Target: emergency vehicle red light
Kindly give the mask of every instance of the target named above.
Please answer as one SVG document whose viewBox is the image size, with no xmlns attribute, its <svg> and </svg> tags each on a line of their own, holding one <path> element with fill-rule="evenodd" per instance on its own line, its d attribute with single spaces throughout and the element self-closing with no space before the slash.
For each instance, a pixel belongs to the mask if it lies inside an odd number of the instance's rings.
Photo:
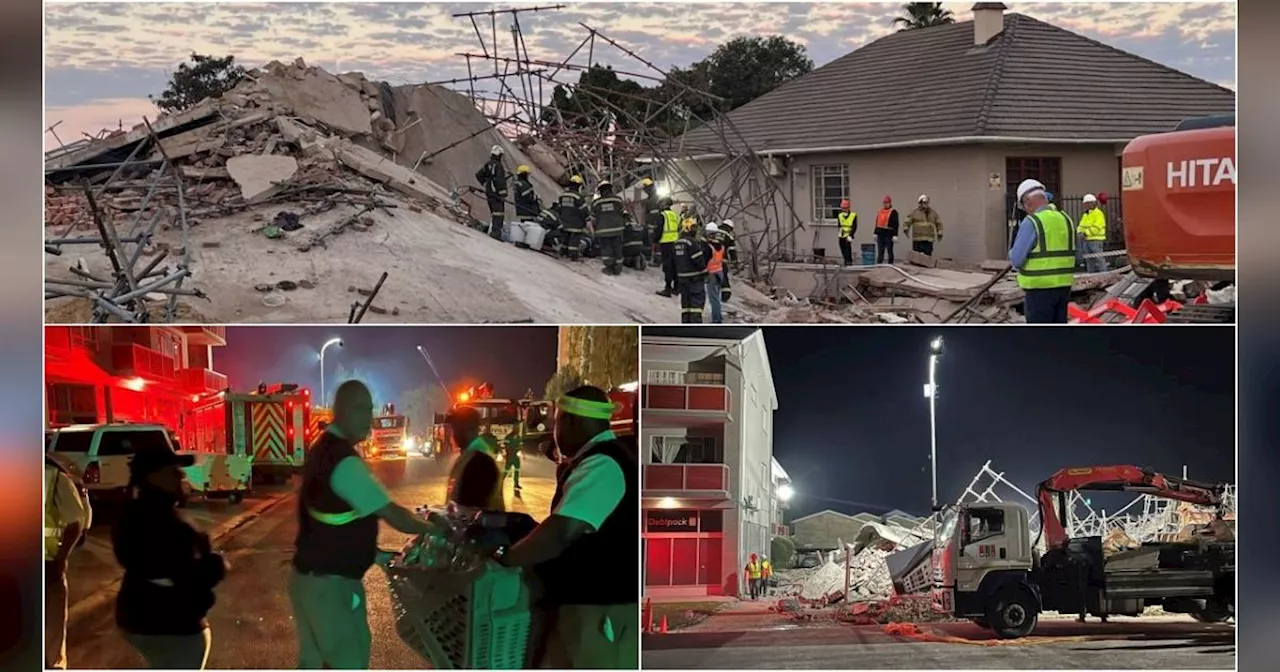
<svg viewBox="0 0 1280 672">
<path fill-rule="evenodd" d="M 288 401 L 286 405 L 286 409 L 291 411 L 293 407 L 293 403 L 292 401 Z"/>
</svg>

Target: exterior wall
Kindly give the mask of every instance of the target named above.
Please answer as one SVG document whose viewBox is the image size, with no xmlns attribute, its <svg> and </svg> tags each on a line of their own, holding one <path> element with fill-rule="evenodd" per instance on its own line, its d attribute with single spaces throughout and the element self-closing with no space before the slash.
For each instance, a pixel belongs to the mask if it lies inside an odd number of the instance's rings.
<svg viewBox="0 0 1280 672">
<path fill-rule="evenodd" d="M 798 547 L 825 548 L 837 548 L 841 542 L 848 543 L 853 542 L 864 523 L 852 517 L 831 512 L 823 512 L 793 523 L 793 540 Z"/>
<path fill-rule="evenodd" d="M 944 237 L 934 254 L 966 262 L 1006 258 L 1008 230 L 1006 203 L 1005 157 L 1061 157 L 1063 195 L 1105 192 L 1119 194 L 1119 156 L 1123 148 L 1109 145 L 1060 145 L 979 144 L 896 149 L 861 152 L 776 157 L 783 176 L 775 178 L 755 174 L 761 191 L 773 184 L 777 191 L 772 208 L 758 205 L 745 213 L 713 213 L 713 217 L 733 216 L 740 246 L 747 250 L 755 240 L 763 240 L 765 250 L 782 241 L 781 248 L 801 261 L 819 247 L 830 261 L 839 259 L 836 221 L 814 218 L 813 176 L 815 167 L 845 165 L 849 170 L 849 192 L 853 210 L 859 214 L 858 232 L 854 239 L 856 259 L 858 245 L 875 242 L 872 233 L 876 213 L 885 194 L 891 196 L 902 218 L 914 208 L 918 195 L 928 194 L 944 225 Z M 724 162 L 720 160 L 678 163 L 690 181 L 702 183 L 708 175 L 717 175 L 710 191 L 718 196 L 748 181 L 744 178 L 735 179 L 731 170 L 716 171 Z M 908 236 L 901 236 L 896 249 L 901 256 L 911 248 Z M 764 231 L 764 209 L 776 230 Z M 787 238 L 786 234 L 796 220 L 804 227 Z M 749 201 L 755 196 L 744 188 L 740 201 Z M 993 189 L 990 180 L 993 174 L 1001 177 L 999 186 Z M 677 187 L 675 197 L 682 198 Z"/>
</svg>

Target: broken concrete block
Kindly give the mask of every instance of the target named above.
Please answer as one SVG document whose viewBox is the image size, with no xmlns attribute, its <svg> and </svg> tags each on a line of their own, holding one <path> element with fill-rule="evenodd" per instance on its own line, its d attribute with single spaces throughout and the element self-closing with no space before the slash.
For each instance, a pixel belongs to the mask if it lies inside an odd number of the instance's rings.
<svg viewBox="0 0 1280 672">
<path fill-rule="evenodd" d="M 366 96 L 375 97 L 375 98 L 380 96 L 380 90 L 378 84 L 367 80 L 363 80 L 361 85 L 362 91 Z"/>
<path fill-rule="evenodd" d="M 361 84 L 364 77 L 358 73 L 344 73 L 336 76 L 343 84 L 354 91 L 358 92 L 361 91 Z"/>
<path fill-rule="evenodd" d="M 171 159 L 182 158 L 196 154 L 217 150 L 225 144 L 225 136 L 208 137 L 209 129 L 202 128 L 161 139 L 160 144 L 165 154 Z"/>
<path fill-rule="evenodd" d="M 283 117 L 277 117 L 275 121 L 277 129 L 280 133 L 284 141 L 291 144 L 297 144 L 302 140 L 314 136 L 314 131 L 290 119 Z"/>
<path fill-rule="evenodd" d="M 232 179 L 227 169 L 222 167 L 200 168 L 189 166 L 183 166 L 181 169 L 181 174 L 184 179 L 207 180 L 223 180 Z"/>
<path fill-rule="evenodd" d="M 381 182 L 402 193 L 431 203 L 449 200 L 449 194 L 444 188 L 406 167 L 400 165 L 376 152 L 349 142 L 343 142 L 333 148 L 336 159 L 342 164 L 376 181 Z"/>
<path fill-rule="evenodd" d="M 293 64 L 295 68 L 306 69 L 307 65 L 302 57 L 297 57 Z"/>
<path fill-rule="evenodd" d="M 298 168 L 297 161 L 292 157 L 272 155 L 243 155 L 228 159 L 226 168 L 230 176 L 240 188 L 242 196 L 247 203 L 259 202 L 277 193 L 280 188 L 277 183 L 289 180 L 297 173 Z"/>
<path fill-rule="evenodd" d="M 317 69 L 299 71 L 301 79 L 276 75 L 262 78 L 261 83 L 277 102 L 286 103 L 296 116 L 305 120 L 310 119 L 347 135 L 370 135 L 371 129 L 368 110 L 361 100 L 360 95 L 346 86 L 334 76 Z"/>
</svg>

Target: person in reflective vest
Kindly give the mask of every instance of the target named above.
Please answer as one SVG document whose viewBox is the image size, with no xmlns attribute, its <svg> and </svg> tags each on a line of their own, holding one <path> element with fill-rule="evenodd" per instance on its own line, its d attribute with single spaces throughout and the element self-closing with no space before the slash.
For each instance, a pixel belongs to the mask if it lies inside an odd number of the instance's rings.
<svg viewBox="0 0 1280 672">
<path fill-rule="evenodd" d="M 749 561 L 744 568 L 744 572 L 746 577 L 750 599 L 756 600 L 760 593 L 760 582 L 762 574 L 762 567 L 757 555 L 758 554 L 752 553 Z"/>
<path fill-rule="evenodd" d="M 460 453 L 451 470 L 447 488 L 447 500 L 463 506 L 493 511 L 505 511 L 502 483 L 502 472 L 497 463 L 499 445 L 491 434 L 482 432 L 480 411 L 473 406 L 456 406 L 447 414 L 446 422 L 450 427 L 453 439 Z"/>
<path fill-rule="evenodd" d="M 664 288 L 658 294 L 665 297 L 673 296 L 677 288 L 677 278 L 675 263 L 674 247 L 680 235 L 680 218 L 673 208 L 673 201 L 666 197 L 663 201 L 663 223 L 659 237 L 660 259 L 662 264 L 664 279 Z"/>
<path fill-rule="evenodd" d="M 769 593 L 770 582 L 772 577 L 772 566 L 770 560 L 765 556 L 761 556 L 761 575 L 760 594 L 768 597 Z"/>
<path fill-rule="evenodd" d="M 739 261 L 736 246 L 735 227 L 734 222 L 730 219 L 726 219 L 719 223 L 719 228 L 725 243 L 726 253 L 726 259 L 730 269 L 737 273 Z M 724 300 L 728 300 L 727 296 Z"/>
<path fill-rule="evenodd" d="M 911 234 L 913 251 L 933 257 L 935 244 L 941 241 L 943 236 L 943 224 L 936 210 L 932 208 L 929 196 L 923 194 L 918 197 L 917 208 L 907 215 L 905 226 L 907 232 Z"/>
<path fill-rule="evenodd" d="M 496 145 L 492 147 L 489 159 L 477 172 L 475 176 L 483 189 L 491 216 L 491 220 L 488 230 L 490 237 L 497 239 L 501 239 L 505 218 L 508 176 L 507 171 L 502 162 L 504 151 L 501 146 Z"/>
<path fill-rule="evenodd" d="M 621 275 L 625 226 L 625 206 L 622 200 L 613 194 L 612 184 L 608 181 L 602 181 L 598 186 L 598 196 L 591 205 L 592 218 L 594 222 L 594 237 L 601 256 L 603 272 L 608 275 Z"/>
<path fill-rule="evenodd" d="M 88 495 L 69 472 L 51 457 L 46 456 L 44 472 L 44 518 L 45 604 L 45 669 L 67 669 L 66 630 L 68 611 L 67 567 L 71 553 L 84 539 L 85 534 L 90 525 L 91 513 Z"/>
<path fill-rule="evenodd" d="M 1073 223 L 1064 213 L 1051 207 L 1043 184 L 1035 179 L 1026 179 L 1018 186 L 1016 194 L 1018 201 L 1028 214 L 1019 225 L 1017 234 L 1009 253 L 1010 264 L 1017 270 L 1017 282 L 1024 292 L 1024 312 L 1027 323 L 1068 323 L 1068 311 L 1076 261 L 1076 234 Z"/>
<path fill-rule="evenodd" d="M 642 223 L 644 254 L 646 261 L 652 260 L 656 245 L 661 234 L 664 218 L 663 212 L 665 208 L 664 200 L 658 193 L 657 186 L 652 178 L 646 177 L 641 182 L 644 198 L 644 216 Z"/>
<path fill-rule="evenodd" d="M 1082 203 L 1084 210 L 1079 223 L 1079 235 L 1083 242 L 1081 246 L 1086 270 L 1090 273 L 1098 273 L 1106 271 L 1107 267 L 1106 260 L 1103 255 L 1107 236 L 1107 224 L 1105 214 L 1099 205 L 1098 198 L 1092 194 L 1085 194 Z"/>
<path fill-rule="evenodd" d="M 512 546 L 498 561 L 507 566 L 532 568 L 544 587 L 541 606 L 548 614 L 545 637 L 538 645 L 534 665 L 544 669 L 637 669 L 639 661 L 639 623 L 638 592 L 635 571 L 602 571 L 601 559 L 634 557 L 639 536 L 639 467 L 637 455 L 611 432 L 611 420 L 617 408 L 600 388 L 584 386 L 569 391 L 557 401 L 553 444 L 563 458 L 559 465 L 551 514 L 527 536 Z"/>
<path fill-rule="evenodd" d="M 387 564 L 394 554 L 378 550 L 379 518 L 403 534 L 426 535 L 433 529 L 426 519 L 392 501 L 354 447 L 370 435 L 374 403 L 367 387 L 359 381 L 347 380 L 335 390 L 331 423 L 307 450 L 298 497 L 298 529 L 288 590 L 298 636 L 300 669 L 369 669 L 371 650 L 371 638 L 363 578 L 373 564 Z"/>
<path fill-rule="evenodd" d="M 851 204 L 849 200 L 843 200 L 840 205 L 841 210 L 837 215 L 839 228 L 838 241 L 844 267 L 853 265 L 852 241 L 857 229 L 857 214 L 851 211 Z"/>
<path fill-rule="evenodd" d="M 896 242 L 899 230 L 899 215 L 893 205 L 891 196 L 887 195 L 883 199 L 881 209 L 877 212 L 876 223 L 874 231 L 876 242 L 876 264 L 894 264 L 894 243 Z"/>
<path fill-rule="evenodd" d="M 706 285 L 707 261 L 703 246 L 696 238 L 695 219 L 685 219 L 681 224 L 680 236 L 675 242 L 672 255 L 674 260 L 676 279 L 681 301 L 681 323 L 701 323 L 703 309 L 706 299 Z"/>
<path fill-rule="evenodd" d="M 623 265 L 636 270 L 643 271 L 646 267 L 646 260 L 649 255 L 649 249 L 647 227 L 642 223 L 635 220 L 629 212 L 625 216 L 625 223 L 622 252 L 623 256 Z"/>
<path fill-rule="evenodd" d="M 584 182 L 581 176 L 573 175 L 564 191 L 559 195 L 553 208 L 563 234 L 564 249 L 570 260 L 578 261 L 587 248 L 587 221 L 590 216 L 590 211 L 580 191 Z"/>
<path fill-rule="evenodd" d="M 716 324 L 723 323 L 722 303 L 727 286 L 727 270 L 725 266 L 725 256 L 726 250 L 723 237 L 717 224 L 713 222 L 706 225 L 706 246 L 705 251 L 707 255 L 706 282 L 706 292 L 711 314 L 711 323 Z"/>
</svg>

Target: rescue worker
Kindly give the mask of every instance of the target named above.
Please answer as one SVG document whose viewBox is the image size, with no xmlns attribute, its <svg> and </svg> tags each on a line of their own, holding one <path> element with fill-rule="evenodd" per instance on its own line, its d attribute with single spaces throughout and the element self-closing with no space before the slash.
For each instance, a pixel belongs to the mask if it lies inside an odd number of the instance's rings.
<svg viewBox="0 0 1280 672">
<path fill-rule="evenodd" d="M 505 443 L 504 460 L 504 467 L 502 477 L 504 481 L 508 474 L 512 475 L 514 496 L 518 499 L 522 497 L 522 492 L 520 482 L 521 460 L 521 442 L 515 431 L 508 437 Z"/>
<path fill-rule="evenodd" d="M 769 593 L 770 582 L 772 577 L 772 566 L 770 561 L 767 556 L 761 556 L 761 581 L 760 594 L 767 597 Z"/>
<path fill-rule="evenodd" d="M 1068 310 L 1076 260 L 1076 234 L 1072 222 L 1065 214 L 1051 207 L 1044 185 L 1036 179 L 1028 179 L 1019 184 L 1016 194 L 1019 203 L 1028 214 L 1019 225 L 1017 234 L 1009 253 L 1010 264 L 1017 270 L 1017 283 L 1024 291 L 1024 312 L 1027 323 L 1068 323 Z"/>
<path fill-rule="evenodd" d="M 761 564 L 756 553 L 751 553 L 750 558 L 744 569 L 744 573 L 747 579 L 749 595 L 751 600 L 756 600 L 759 595 L 762 572 Z"/>
<path fill-rule="evenodd" d="M 719 229 L 723 237 L 726 250 L 726 259 L 730 268 L 736 272 L 738 267 L 738 259 L 734 224 L 731 219 L 726 219 L 719 224 Z"/>
<path fill-rule="evenodd" d="M 530 222 L 537 222 L 543 209 L 542 204 L 530 179 L 532 169 L 527 165 L 521 165 L 517 167 L 515 184 L 515 196 L 516 221 L 523 227 Z"/>
<path fill-rule="evenodd" d="M 851 201 L 843 200 L 840 205 L 840 212 L 836 214 L 839 227 L 838 240 L 839 247 L 842 257 L 842 266 L 853 266 L 853 250 L 852 241 L 857 229 L 857 214 L 851 210 Z"/>
<path fill-rule="evenodd" d="M 664 220 L 663 212 L 665 208 L 663 204 L 663 198 L 659 196 L 655 182 L 652 178 L 647 177 L 642 179 L 641 183 L 644 196 L 644 220 L 641 227 L 644 233 L 643 244 L 645 251 L 644 255 L 647 260 L 652 260 L 655 244 L 660 235 Z"/>
<path fill-rule="evenodd" d="M 591 205 L 591 212 L 594 225 L 594 237 L 601 256 L 603 273 L 610 275 L 621 275 L 625 226 L 625 206 L 622 200 L 613 194 L 612 184 L 606 180 L 598 185 L 598 196 Z"/>
<path fill-rule="evenodd" d="M 91 520 L 91 510 L 87 493 L 70 472 L 46 454 L 44 472 L 44 520 L 45 602 L 45 669 L 68 669 L 66 642 L 68 607 L 68 590 L 67 571 L 70 555 L 83 541 Z"/>
<path fill-rule="evenodd" d="M 1079 222 L 1079 234 L 1083 243 L 1082 247 L 1086 273 L 1098 273 L 1106 271 L 1107 264 L 1103 256 L 1107 232 L 1107 226 L 1105 214 L 1099 205 L 1098 198 L 1092 194 L 1086 194 L 1083 198 L 1084 211 Z"/>
<path fill-rule="evenodd" d="M 935 244 L 941 241 L 943 236 L 943 225 L 936 210 L 932 209 L 929 197 L 925 195 L 919 195 L 917 208 L 908 215 L 905 224 L 906 231 L 912 235 L 912 250 L 933 257 Z"/>
<path fill-rule="evenodd" d="M 677 288 L 674 247 L 680 236 L 680 217 L 674 210 L 672 201 L 669 197 L 663 199 L 662 207 L 663 225 L 658 239 L 664 278 L 664 288 L 658 294 L 665 297 L 672 297 Z"/>
<path fill-rule="evenodd" d="M 507 171 L 502 162 L 504 151 L 500 145 L 494 145 L 491 150 L 490 158 L 477 172 L 475 176 L 483 189 L 491 215 L 491 220 L 488 232 L 493 239 L 501 239 L 505 218 L 508 176 Z"/>
<path fill-rule="evenodd" d="M 894 264 L 894 244 L 897 239 L 899 228 L 899 213 L 894 209 L 891 196 L 885 195 L 882 201 L 882 208 L 877 212 L 876 223 L 874 231 L 876 242 L 876 264 Z"/>
<path fill-rule="evenodd" d="M 543 604 L 550 616 L 535 664 L 544 669 L 637 669 L 639 662 L 639 615 L 636 579 L 634 572 L 601 570 L 601 559 L 631 557 L 635 552 L 639 529 L 638 459 L 610 430 L 615 407 L 603 390 L 585 385 L 571 391 L 557 401 L 553 442 L 563 459 L 557 471 L 557 484 L 550 515 L 532 532 L 509 549 L 498 561 L 507 566 L 532 568 L 544 586 Z"/>
<path fill-rule="evenodd" d="M 502 483 L 502 472 L 497 463 L 499 445 L 491 434 L 481 431 L 481 416 L 479 410 L 471 406 L 459 406 L 449 412 L 445 420 L 450 426 L 453 439 L 460 454 L 451 469 L 447 490 L 447 501 L 454 502 L 458 505 L 492 511 L 505 511 Z"/>
<path fill-rule="evenodd" d="M 115 620 L 130 645 L 141 654 L 152 669 L 204 669 L 212 640 L 207 615 L 216 600 L 214 589 L 225 576 L 227 566 L 222 556 L 212 550 L 210 537 L 184 519 L 177 510 L 184 497 L 182 468 L 194 465 L 193 455 L 178 455 L 168 445 L 160 444 L 137 450 L 129 465 L 129 499 L 112 530 L 113 552 L 124 573 L 116 600 Z"/>
<path fill-rule="evenodd" d="M 1045 194 L 1047 200 L 1050 208 L 1055 210 L 1059 209 L 1057 205 L 1054 193 L 1046 191 Z"/>
<path fill-rule="evenodd" d="M 719 227 L 714 223 L 707 223 L 706 228 L 706 250 L 707 255 L 706 278 L 706 293 L 711 315 L 711 324 L 723 324 L 722 302 L 724 298 L 723 293 L 727 288 L 727 270 L 725 266 L 725 245 Z"/>
<path fill-rule="evenodd" d="M 646 269 L 646 262 L 651 246 L 648 242 L 650 238 L 647 232 L 648 227 L 638 222 L 628 213 L 625 217 L 625 225 L 623 239 L 623 265 L 627 267 L 642 271 Z"/>
<path fill-rule="evenodd" d="M 706 286 L 707 260 L 701 242 L 696 239 L 696 221 L 690 218 L 681 223 L 680 237 L 675 241 L 672 254 L 674 262 L 677 284 L 681 300 L 681 323 L 701 323 L 703 309 L 706 298 Z"/>
<path fill-rule="evenodd" d="M 587 220 L 591 213 L 580 192 L 584 182 L 581 176 L 573 174 L 566 189 L 558 197 L 553 210 L 560 224 L 564 249 L 570 259 L 576 261 L 580 259 L 587 247 Z"/>
<path fill-rule="evenodd" d="M 386 565 L 394 554 L 377 549 L 379 518 L 401 534 L 426 535 L 434 530 L 427 520 L 393 502 L 354 447 L 370 435 L 374 403 L 367 387 L 357 380 L 347 380 L 335 390 L 331 422 L 307 450 L 298 497 L 298 530 L 288 591 L 298 636 L 300 669 L 369 669 L 371 642 L 363 577 L 373 564 Z"/>
</svg>

